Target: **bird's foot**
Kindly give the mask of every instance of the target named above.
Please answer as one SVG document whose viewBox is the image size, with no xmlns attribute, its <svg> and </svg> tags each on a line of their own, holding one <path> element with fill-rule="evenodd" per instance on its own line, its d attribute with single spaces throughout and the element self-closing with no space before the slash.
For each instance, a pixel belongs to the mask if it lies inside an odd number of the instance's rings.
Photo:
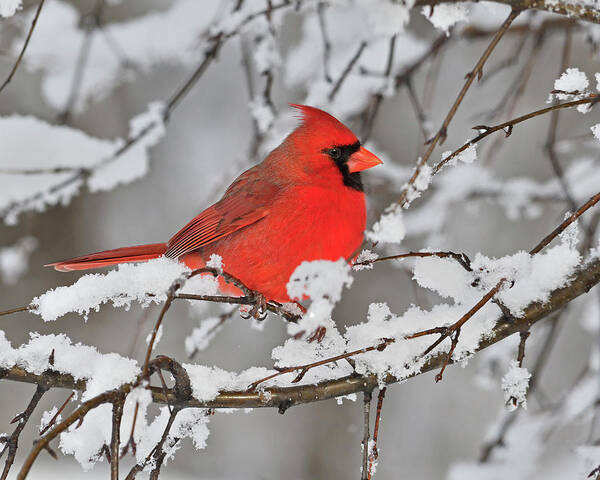
<svg viewBox="0 0 600 480">
<path fill-rule="evenodd" d="M 322 341 L 326 334 L 326 327 L 322 326 L 318 326 L 307 339 L 307 342 L 310 343 L 314 342 L 316 340 L 318 344 Z"/>
<path fill-rule="evenodd" d="M 256 320 L 261 321 L 265 319 L 267 315 L 268 311 L 267 306 L 267 300 L 265 296 L 260 293 L 255 292 L 253 296 L 254 300 L 254 305 L 248 310 L 240 308 L 240 315 L 245 319 L 253 318 Z"/>
</svg>

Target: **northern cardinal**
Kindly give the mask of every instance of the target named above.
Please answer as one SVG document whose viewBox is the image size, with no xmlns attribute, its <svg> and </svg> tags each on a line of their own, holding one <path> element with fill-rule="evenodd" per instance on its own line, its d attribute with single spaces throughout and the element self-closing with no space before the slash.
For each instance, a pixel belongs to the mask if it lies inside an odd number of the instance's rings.
<svg viewBox="0 0 600 480">
<path fill-rule="evenodd" d="M 360 172 L 382 163 L 378 157 L 364 148 L 350 130 L 328 113 L 310 106 L 290 105 L 300 110 L 302 118 L 301 124 L 259 164 L 242 173 L 228 188 L 221 199 L 194 218 L 167 242 L 108 250 L 49 264 L 59 271 L 83 270 L 129 262 L 139 262 L 163 256 L 179 260 L 192 269 L 202 268 L 211 253 L 221 255 L 225 271 L 242 281 L 247 287 L 261 294 L 267 299 L 282 302 L 289 302 L 286 286 L 292 273 L 301 262 L 322 259 L 335 261 L 341 257 L 349 258 L 361 244 L 366 223 L 365 196 Z"/>
</svg>

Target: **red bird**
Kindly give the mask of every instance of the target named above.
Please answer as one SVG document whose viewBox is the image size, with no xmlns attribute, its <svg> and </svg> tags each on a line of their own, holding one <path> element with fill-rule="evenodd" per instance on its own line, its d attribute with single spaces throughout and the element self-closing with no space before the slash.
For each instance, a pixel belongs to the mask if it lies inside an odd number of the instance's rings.
<svg viewBox="0 0 600 480">
<path fill-rule="evenodd" d="M 322 259 L 335 261 L 341 257 L 349 258 L 361 244 L 366 223 L 366 204 L 360 172 L 382 163 L 380 159 L 364 148 L 350 130 L 328 113 L 310 106 L 291 105 L 301 111 L 302 123 L 259 164 L 244 172 L 230 185 L 221 199 L 195 217 L 166 243 L 127 247 L 95 253 L 50 264 L 58 271 L 83 270 L 129 262 L 139 262 L 163 256 L 179 260 L 192 269 L 201 268 L 212 253 L 222 256 L 225 271 L 238 278 L 249 288 L 262 294 L 266 299 L 286 302 L 290 300 L 285 287 L 291 275 L 300 262 Z"/>
</svg>

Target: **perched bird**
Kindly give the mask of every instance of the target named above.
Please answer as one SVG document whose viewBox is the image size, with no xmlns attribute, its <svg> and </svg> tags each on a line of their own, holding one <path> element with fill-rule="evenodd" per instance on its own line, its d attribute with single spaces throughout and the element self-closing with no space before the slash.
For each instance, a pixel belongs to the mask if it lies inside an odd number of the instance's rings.
<svg viewBox="0 0 600 480">
<path fill-rule="evenodd" d="M 212 253 L 222 256 L 224 270 L 267 299 L 282 302 L 289 302 L 286 286 L 292 273 L 301 262 L 322 259 L 335 261 L 341 257 L 348 258 L 360 247 L 366 223 L 365 196 L 360 172 L 382 163 L 378 157 L 364 148 L 349 129 L 328 113 L 310 106 L 292 105 L 301 112 L 302 119 L 299 126 L 259 164 L 242 173 L 228 188 L 221 199 L 194 218 L 167 242 L 113 249 L 49 264 L 59 271 L 83 270 L 129 262 L 140 262 L 162 256 L 177 259 L 193 269 L 202 268 Z"/>
</svg>

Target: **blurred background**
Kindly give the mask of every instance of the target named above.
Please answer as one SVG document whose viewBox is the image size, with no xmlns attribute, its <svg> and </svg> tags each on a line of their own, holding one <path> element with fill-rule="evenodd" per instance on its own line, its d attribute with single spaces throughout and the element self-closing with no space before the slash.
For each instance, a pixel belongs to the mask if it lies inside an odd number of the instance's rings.
<svg viewBox="0 0 600 480">
<path fill-rule="evenodd" d="M 90 193 L 85 187 L 70 203 L 20 215 L 15 225 L 0 224 L 0 249 L 29 236 L 38 240 L 27 271 L 16 283 L 4 283 L 0 289 L 0 310 L 29 303 L 33 297 L 55 286 L 74 283 L 79 273 L 62 274 L 42 267 L 45 263 L 81 254 L 122 246 L 165 241 L 194 215 L 219 198 L 230 181 L 257 160 L 251 157 L 255 129 L 242 52 L 256 48 L 254 30 L 230 39 L 203 76 L 169 119 L 164 137 L 149 152 L 149 168 L 146 176 L 104 192 Z M 362 404 L 358 401 L 325 402 L 291 408 L 282 416 L 272 409 L 212 416 L 208 446 L 198 452 L 188 443 L 163 472 L 163 478 L 250 479 L 359 478 Z M 438 385 L 429 373 L 388 389 L 380 433 L 378 479 L 446 479 L 453 464 L 476 461 L 488 433 L 505 407 L 499 384 L 504 371 L 496 358 L 513 355 L 517 339 L 510 339 L 469 362 L 465 368 L 451 367 Z M 59 100 L 44 93 L 45 67 L 34 69 L 36 33 L 31 42 L 31 63 L 23 62 L 7 90 L 0 93 L 0 116 L 31 115 L 48 122 L 77 128 L 96 138 L 126 137 L 129 119 L 144 111 L 149 102 L 167 99 L 199 63 L 204 46 L 201 34 L 216 19 L 225 18 L 231 5 L 196 1 L 187 22 L 198 24 L 190 54 L 184 59 L 160 58 L 123 66 L 112 86 L 96 98 L 92 95 L 65 116 Z M 446 143 L 433 154 L 436 162 L 441 151 L 455 149 L 473 136 L 472 125 L 498 122 L 543 107 L 560 71 L 566 28 L 549 29 L 531 64 L 531 75 L 512 113 L 504 111 L 490 121 L 487 116 L 512 88 L 530 58 L 536 26 L 556 17 L 540 13 L 519 20 L 530 30 L 507 35 L 490 58 L 485 73 L 507 64 L 483 82 L 474 83 L 450 128 Z M 560 221 L 568 207 L 561 201 L 541 202 L 539 215 L 509 219 L 503 207 L 484 199 L 473 198 L 452 205 L 442 232 L 408 237 L 402 244 L 376 248 L 383 252 L 400 252 L 432 246 L 497 257 L 531 247 Z M 369 140 L 386 165 L 364 176 L 369 198 L 369 226 L 395 198 L 423 147 L 423 136 L 407 88 L 401 87 L 381 103 Z M 490 40 L 490 35 L 465 36 L 467 28 L 495 30 L 508 14 L 508 7 L 486 3 L 471 7 L 471 18 L 454 29 L 446 46 L 411 77 L 411 85 L 421 99 L 425 88 L 432 89 L 423 103 L 431 132 L 439 126 L 469 72 Z M 26 342 L 30 333 L 65 333 L 75 342 L 94 345 L 102 352 L 113 352 L 143 360 L 144 342 L 159 308 L 122 310 L 106 306 L 86 320 L 72 314 L 48 324 L 27 313 L 0 318 L 0 327 L 14 346 Z M 283 67 L 275 71 L 272 95 L 276 116 L 258 151 L 258 158 L 291 129 L 287 102 L 302 103 L 320 96 L 314 88 L 319 72 L 307 58 L 305 67 L 316 71 L 296 82 L 288 77 L 302 68 L 302 52 L 307 52 L 308 18 L 315 15 L 315 7 L 279 11 L 274 28 Z M 415 285 L 408 270 L 383 264 L 370 271 L 356 272 L 355 283 L 334 312 L 339 328 L 362 321 L 371 302 L 386 301 L 397 314 L 416 303 L 426 309 L 441 299 Z M 516 128 L 510 138 L 499 142 L 491 136 L 478 151 L 478 163 L 491 167 L 500 180 L 526 177 L 542 184 L 555 178 L 544 149 L 550 118 L 546 115 Z M 238 371 L 252 365 L 271 366 L 270 351 L 288 337 L 282 320 L 270 317 L 261 331 L 236 315 L 194 362 Z M 554 347 L 539 381 L 547 397 L 560 396 L 587 364 L 596 337 L 577 320 L 583 305 L 573 305 L 561 320 Z M 131 0 L 104 4 L 101 18 L 108 29 L 156 14 L 156 35 L 135 40 L 160 44 L 181 34 L 171 23 L 162 29 L 160 21 L 176 3 L 165 0 Z M 363 34 L 373 34 L 358 10 L 351 21 L 344 20 L 353 6 L 326 6 L 333 44 L 332 76 L 337 79 Z M 560 158 L 565 169 L 584 155 L 598 162 L 598 150 L 589 147 L 591 125 L 600 122 L 596 109 L 584 116 L 572 111 L 561 112 L 557 139 L 573 140 Z M 187 362 L 184 340 L 214 306 L 199 311 L 180 303 L 171 309 L 157 352 Z M 415 8 L 396 45 L 399 73 L 442 34 Z M 554 478 L 555 467 L 587 436 L 588 418 L 553 432 L 535 475 L 527 478 Z M 23 11 L 0 21 L 0 79 L 8 74 L 38 2 L 25 1 Z M 574 24 L 568 65 L 594 76 L 599 61 L 589 37 L 595 30 Z M 106 477 L 106 461 L 86 476 L 71 457 L 61 457 L 57 463 L 47 457 L 34 467 L 31 478 Z M 22 408 L 34 387 L 0 380 L 0 433 Z M 359 108 L 342 104 L 363 90 L 343 92 L 329 108 L 360 132 Z M 87 28 L 82 19 L 95 9 L 95 1 L 60 2 L 79 17 L 75 29 Z M 526 363 L 533 362 L 547 329 L 543 323 L 533 330 Z M 69 392 L 56 390 L 45 396 L 40 411 L 62 403 Z M 76 60 L 80 44 L 64 44 L 55 28 L 58 49 L 72 49 L 71 58 Z M 260 92 L 265 81 L 253 65 L 251 75 L 255 92 Z M 20 461 L 34 438 L 30 428 L 21 439 Z M 51 31 L 58 14 L 46 17 L 42 9 L 39 26 Z M 337 44 L 336 28 L 355 38 L 351 45 Z M 88 75 L 102 77 L 102 65 L 94 67 L 92 52 Z M 124 60 L 135 54 L 137 48 L 119 44 Z M 574 185 L 572 192 L 579 204 L 587 196 Z M 90 48 L 103 39 L 96 32 Z M 431 191 L 413 206 L 419 209 Z M 385 50 L 377 64 L 385 67 Z M 55 0 L 47 0 L 45 7 L 50 11 Z"/>
</svg>

